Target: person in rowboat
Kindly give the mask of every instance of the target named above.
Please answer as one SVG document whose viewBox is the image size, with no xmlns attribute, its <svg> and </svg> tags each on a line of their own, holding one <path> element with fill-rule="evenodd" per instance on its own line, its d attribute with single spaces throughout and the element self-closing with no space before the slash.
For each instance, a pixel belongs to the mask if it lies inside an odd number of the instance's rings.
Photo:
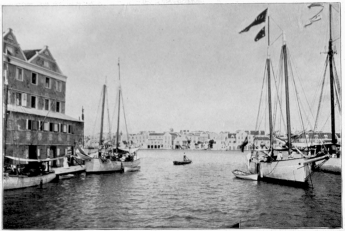
<svg viewBox="0 0 345 231">
<path fill-rule="evenodd" d="M 188 161 L 189 159 L 185 156 L 187 155 L 184 155 L 183 160 L 184 161 Z"/>
</svg>

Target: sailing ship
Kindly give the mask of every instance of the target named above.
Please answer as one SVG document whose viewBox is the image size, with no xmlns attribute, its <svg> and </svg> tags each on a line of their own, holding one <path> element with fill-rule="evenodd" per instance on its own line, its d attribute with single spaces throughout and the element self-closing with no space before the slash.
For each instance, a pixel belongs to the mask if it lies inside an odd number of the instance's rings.
<svg viewBox="0 0 345 231">
<path fill-rule="evenodd" d="M 281 51 L 281 66 L 285 84 L 286 128 L 286 137 L 285 144 L 279 149 L 273 146 L 274 140 L 273 112 L 272 108 L 271 71 L 271 64 L 270 55 L 267 54 L 266 62 L 267 88 L 267 97 L 269 124 L 269 135 L 270 143 L 269 147 L 255 147 L 254 145 L 248 159 L 248 169 L 250 173 L 258 173 L 261 180 L 275 181 L 298 184 L 306 184 L 312 172 L 312 164 L 317 161 L 329 158 L 328 154 L 318 157 L 309 157 L 292 143 L 292 137 L 290 116 L 289 75 L 287 46 L 284 33 L 283 34 L 283 43 Z M 253 23 L 239 33 L 248 31 L 251 27 L 266 21 L 266 13 L 267 15 L 268 47 L 270 47 L 269 22 L 269 16 L 267 14 L 268 8 L 257 17 Z M 255 38 L 255 42 L 265 36 L 265 26 Z"/>
<path fill-rule="evenodd" d="M 329 172 L 337 173 L 341 173 L 341 147 L 339 138 L 336 132 L 335 113 L 336 109 L 335 104 L 337 104 L 339 113 L 341 114 L 341 88 L 339 79 L 336 71 L 334 57 L 335 51 L 333 50 L 332 21 L 332 4 L 329 4 L 329 38 L 327 55 L 326 60 L 326 65 L 325 70 L 329 65 L 329 72 L 330 94 L 330 107 L 331 115 L 330 113 L 331 121 L 331 140 L 326 141 L 319 144 L 313 146 L 316 153 L 319 150 L 325 154 L 329 154 L 332 158 L 330 158 L 324 163 L 322 163 L 318 169 Z M 319 102 L 318 105 L 317 115 L 315 121 L 315 125 L 314 130 L 316 130 L 321 107 L 321 105 L 323 94 L 323 88 L 325 84 L 322 84 Z M 324 71 L 323 82 L 324 83 L 326 75 L 326 71 Z M 319 6 L 324 7 L 323 4 Z"/>
<path fill-rule="evenodd" d="M 17 189 L 35 186 L 41 185 L 50 182 L 56 178 L 55 172 L 50 169 L 48 162 L 57 160 L 63 158 L 63 157 L 40 159 L 20 158 L 6 155 L 6 145 L 7 123 L 7 113 L 8 95 L 8 91 L 7 70 L 5 70 L 4 93 L 4 102 L 3 141 L 3 156 L 7 159 L 11 160 L 12 164 L 4 164 L 3 181 L 3 189 L 6 190 Z M 5 163 L 4 158 L 2 163 Z"/>
<path fill-rule="evenodd" d="M 91 158 L 86 158 L 85 163 L 87 173 L 115 172 L 131 171 L 140 170 L 140 159 L 137 155 L 138 148 L 131 148 L 130 146 L 127 148 L 119 148 L 119 139 L 120 131 L 119 133 L 120 119 L 120 109 L 122 94 L 121 88 L 121 84 L 119 84 L 118 93 L 118 105 L 117 122 L 117 126 L 116 139 L 115 146 L 109 146 L 103 143 L 103 127 L 104 109 L 106 89 L 107 89 L 105 83 L 103 86 L 102 108 L 101 123 L 100 138 L 99 140 L 100 148 L 97 155 Z M 80 148 L 79 152 L 85 156 L 86 153 Z M 119 82 L 120 80 L 120 63 L 118 63 L 119 71 Z"/>
</svg>

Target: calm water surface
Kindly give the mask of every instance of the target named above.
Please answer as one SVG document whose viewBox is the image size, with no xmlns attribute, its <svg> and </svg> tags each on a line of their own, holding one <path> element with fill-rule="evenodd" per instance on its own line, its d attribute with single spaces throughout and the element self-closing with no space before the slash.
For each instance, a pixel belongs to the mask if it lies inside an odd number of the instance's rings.
<svg viewBox="0 0 345 231">
<path fill-rule="evenodd" d="M 144 150 L 139 153 L 141 159 L 141 172 L 79 175 L 73 178 L 47 184 L 41 190 L 37 187 L 3 192 L 3 228 L 8 229 L 99 229 L 103 228 L 118 229 L 219 229 L 229 228 L 235 223 L 241 221 L 242 227 L 253 228 L 289 228 L 340 227 L 342 218 L 341 209 L 341 176 L 323 173 L 316 173 L 312 175 L 313 187 L 306 189 L 270 183 L 240 180 L 233 177 L 232 170 L 237 169 L 245 169 L 245 153 L 236 152 L 198 151 L 186 151 L 186 155 L 194 161 L 191 165 L 177 166 L 172 165 L 172 160 L 182 160 L 183 151 L 173 150 Z"/>
</svg>

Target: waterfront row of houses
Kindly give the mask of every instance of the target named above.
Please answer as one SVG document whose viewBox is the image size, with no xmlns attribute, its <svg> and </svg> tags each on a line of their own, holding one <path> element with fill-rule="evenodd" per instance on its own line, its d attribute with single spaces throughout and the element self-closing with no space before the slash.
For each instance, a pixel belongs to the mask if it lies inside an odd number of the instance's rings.
<svg viewBox="0 0 345 231">
<path fill-rule="evenodd" d="M 171 131 L 158 133 L 151 131 L 143 131 L 136 134 L 122 135 L 119 138 L 121 145 L 128 145 L 141 148 L 142 149 L 188 149 L 195 150 L 199 149 L 224 150 L 239 150 L 241 145 L 247 139 L 248 143 L 243 150 L 250 150 L 253 146 L 257 147 L 264 146 L 269 147 L 270 143 L 268 135 L 263 131 L 249 131 L 239 130 L 235 132 L 221 132 L 219 133 L 203 131 L 196 131 L 182 130 L 179 132 L 173 132 Z M 312 131 L 302 134 L 293 142 L 304 143 L 319 143 L 324 142 L 330 139 L 332 133 L 318 132 L 313 132 Z M 98 139 L 99 135 L 93 137 L 89 136 L 85 138 L 87 146 L 97 146 Z M 274 146 L 283 146 L 285 143 L 276 139 L 274 142 Z M 108 140 L 115 140 L 114 136 L 108 134 L 104 134 L 104 137 L 109 137 Z M 340 138 L 340 134 L 338 134 L 338 138 Z"/>
</svg>

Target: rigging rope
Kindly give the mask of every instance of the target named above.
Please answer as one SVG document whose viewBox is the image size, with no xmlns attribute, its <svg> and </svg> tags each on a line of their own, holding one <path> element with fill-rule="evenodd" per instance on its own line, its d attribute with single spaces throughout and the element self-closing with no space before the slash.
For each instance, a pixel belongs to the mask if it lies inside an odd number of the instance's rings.
<svg viewBox="0 0 345 231">
<path fill-rule="evenodd" d="M 299 111 L 300 120 L 303 131 L 306 131 L 304 124 L 302 113 L 301 106 L 302 106 L 300 100 L 295 79 L 294 73 L 292 68 L 291 57 L 289 49 L 287 49 L 288 51 L 288 57 L 289 55 L 288 63 L 290 66 L 291 74 L 294 86 L 296 99 Z M 307 123 L 308 121 L 311 127 L 311 123 L 310 123 L 307 115 Z"/>
<path fill-rule="evenodd" d="M 335 76 L 334 80 L 336 88 L 335 89 L 338 106 L 338 109 L 341 114 L 341 111 L 341 85 L 339 80 L 339 76 L 338 76 L 335 63 L 334 58 L 333 60 L 333 64 Z"/>
<path fill-rule="evenodd" d="M 108 93 L 106 96 L 107 105 L 108 119 L 108 130 L 109 128 L 108 135 L 108 139 L 112 140 L 111 139 L 111 125 L 110 121 L 109 108 L 108 97 Z"/>
<path fill-rule="evenodd" d="M 279 78 L 279 82 L 277 86 L 277 80 L 275 74 L 274 77 L 276 90 L 276 94 L 277 96 L 275 104 L 275 112 L 273 121 L 276 121 L 273 123 L 276 123 L 277 113 L 277 108 L 279 104 L 279 106 L 281 115 L 282 115 L 283 115 L 282 106 L 281 100 L 278 93 L 279 89 L 281 89 L 282 92 L 282 88 L 280 88 L 279 87 L 281 82 Z M 283 117 L 281 116 L 280 124 L 279 125 L 279 131 L 281 128 L 281 121 L 283 121 L 283 125 L 285 126 L 285 122 Z M 281 61 L 281 65 L 282 67 L 282 63 Z M 282 56 L 282 53 L 281 54 Z"/>
<path fill-rule="evenodd" d="M 325 69 L 322 83 L 321 88 L 320 98 L 319 99 L 317 112 L 315 122 L 314 129 L 312 130 L 316 131 L 319 117 L 319 114 L 320 112 L 322 99 L 324 86 L 326 74 L 326 72 L 328 64 L 328 57 L 326 60 L 326 67 Z"/>
<path fill-rule="evenodd" d="M 99 101 L 97 111 L 98 112 L 100 111 L 100 107 L 103 93 L 104 89 L 103 91 L 104 88 L 102 86 L 101 96 L 100 94 Z M 100 113 L 96 113 L 96 117 L 93 128 L 92 133 L 93 134 L 95 134 L 95 130 L 96 124 L 98 120 L 98 114 Z"/>
<path fill-rule="evenodd" d="M 259 105 L 258 112 L 256 120 L 256 123 L 255 130 L 258 130 L 259 117 L 261 106 L 262 100 L 262 96 L 264 88 L 265 78 L 266 80 L 266 74 L 265 76 L 266 72 L 267 62 L 265 62 L 264 72 L 264 76 L 263 80 L 262 85 L 260 96 Z"/>
<path fill-rule="evenodd" d="M 299 74 L 297 74 L 297 77 L 299 81 L 299 86 L 301 86 L 301 89 L 303 93 L 305 101 L 308 107 L 310 115 L 311 115 L 312 119 L 316 119 L 313 116 L 312 110 L 308 100 L 305 93 L 306 92 L 304 88 Z M 291 55 L 291 53 L 289 50 L 289 58 L 291 67 L 293 67 L 293 69 L 297 70 L 297 67 L 294 62 Z M 303 109 L 305 116 L 306 114 L 306 119 L 310 127 L 311 129 L 312 127 L 312 123 L 311 123 L 308 115 L 304 109 L 303 104 L 302 106 L 302 111 Z M 297 89 L 297 85 L 295 83 L 296 87 Z M 298 71 L 297 73 L 299 73 Z"/>
<path fill-rule="evenodd" d="M 126 128 L 127 137 L 127 141 L 129 144 L 129 137 L 127 124 L 125 112 L 124 102 L 122 92 L 121 90 L 121 97 L 123 109 L 124 117 L 125 124 Z"/>
</svg>

